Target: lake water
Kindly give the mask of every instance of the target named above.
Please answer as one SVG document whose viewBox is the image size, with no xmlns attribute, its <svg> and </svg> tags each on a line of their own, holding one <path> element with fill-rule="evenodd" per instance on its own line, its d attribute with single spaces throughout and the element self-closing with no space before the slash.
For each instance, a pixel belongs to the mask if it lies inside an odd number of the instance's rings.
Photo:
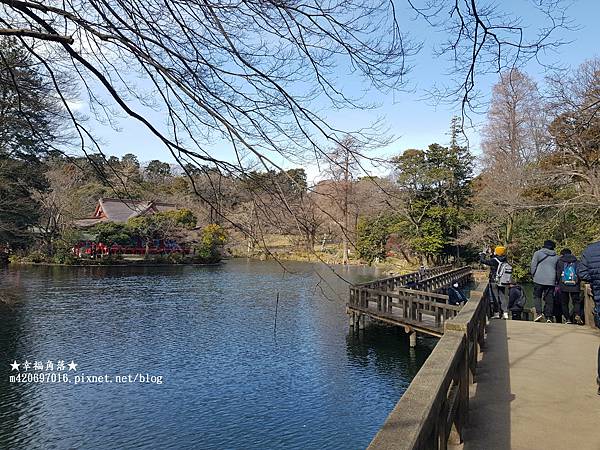
<svg viewBox="0 0 600 450">
<path fill-rule="evenodd" d="M 0 271 L 0 298 L 9 303 L 0 305 L 0 448 L 62 448 L 257 449 L 356 449 L 366 447 L 435 345 L 435 339 L 420 338 L 417 349 L 409 349 L 407 336 L 392 328 L 372 326 L 359 334 L 350 334 L 345 309 L 348 285 L 324 267 L 301 263 L 290 263 L 286 274 L 276 262 L 233 260 L 217 267 L 114 267 L 110 268 L 14 267 Z M 350 282 L 374 278 L 374 271 L 364 268 L 338 268 L 338 273 Z M 38 382 L 10 382 L 10 376 L 20 373 L 25 381 L 38 374 Z M 24 369 L 24 361 L 44 363 L 43 370 Z M 40 373 L 49 379 L 68 376 L 68 382 L 39 382 Z M 58 370 L 58 360 L 78 365 Z M 20 364 L 18 371 L 10 365 L 14 362 Z"/>
</svg>

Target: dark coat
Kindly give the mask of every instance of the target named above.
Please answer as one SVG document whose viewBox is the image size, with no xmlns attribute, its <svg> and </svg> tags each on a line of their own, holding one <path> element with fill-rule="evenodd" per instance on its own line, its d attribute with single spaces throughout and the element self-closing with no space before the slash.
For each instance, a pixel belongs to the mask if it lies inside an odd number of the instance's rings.
<svg viewBox="0 0 600 450">
<path fill-rule="evenodd" d="M 519 305 L 521 298 L 525 295 L 523 290 L 520 285 L 513 285 L 509 290 L 509 310 L 516 312 L 523 311 L 523 307 Z"/>
<path fill-rule="evenodd" d="M 596 322 L 600 324 L 600 241 L 588 245 L 584 250 L 581 256 L 578 268 L 578 276 L 584 281 L 590 282 L 592 289 L 595 304 L 596 314 Z"/>
<path fill-rule="evenodd" d="M 566 265 L 570 263 L 577 263 L 577 258 L 571 254 L 563 255 L 558 259 L 556 266 L 556 276 L 557 282 L 559 287 L 562 292 L 580 292 L 580 284 L 579 279 L 576 285 L 565 285 L 562 281 L 562 273 Z"/>
<path fill-rule="evenodd" d="M 499 266 L 501 262 L 507 262 L 506 256 L 493 256 L 489 259 L 487 259 L 485 254 L 481 253 L 480 256 L 480 263 L 481 263 L 490 267 L 489 280 L 491 282 L 495 282 L 496 274 Z"/>
<path fill-rule="evenodd" d="M 452 287 L 451 286 L 448 290 L 448 298 L 449 296 L 448 303 L 451 305 L 457 305 L 464 302 L 466 303 L 467 300 L 464 294 L 459 289 Z"/>
</svg>

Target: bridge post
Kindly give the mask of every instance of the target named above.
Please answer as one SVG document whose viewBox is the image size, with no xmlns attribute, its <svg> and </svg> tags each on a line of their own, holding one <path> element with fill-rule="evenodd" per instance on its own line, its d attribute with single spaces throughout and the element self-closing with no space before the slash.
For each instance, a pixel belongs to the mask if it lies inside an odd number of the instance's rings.
<svg viewBox="0 0 600 450">
<path fill-rule="evenodd" d="M 360 314 L 358 318 L 358 328 L 359 330 L 363 330 L 365 329 L 365 325 L 366 317 L 364 314 Z"/>
<path fill-rule="evenodd" d="M 417 341 L 417 335 L 416 331 L 411 331 L 409 335 L 409 346 L 412 348 L 416 347 Z"/>
</svg>

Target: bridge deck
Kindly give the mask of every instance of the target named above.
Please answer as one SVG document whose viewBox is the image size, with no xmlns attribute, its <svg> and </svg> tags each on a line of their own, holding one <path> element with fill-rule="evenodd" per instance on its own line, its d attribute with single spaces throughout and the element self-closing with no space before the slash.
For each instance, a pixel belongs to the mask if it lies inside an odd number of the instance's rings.
<svg viewBox="0 0 600 450">
<path fill-rule="evenodd" d="M 348 307 L 350 311 L 354 311 L 366 314 L 371 318 L 393 325 L 400 326 L 409 326 L 415 330 L 432 336 L 439 337 L 443 335 L 444 330 L 443 326 L 436 324 L 435 317 L 423 314 L 421 320 L 414 320 L 406 317 L 403 307 L 395 305 L 391 306 L 391 312 L 378 311 L 376 302 L 369 301 L 369 308 L 353 306 Z"/>
<path fill-rule="evenodd" d="M 514 450 L 529 449 L 600 449 L 600 401 L 595 380 L 598 347 L 600 340 L 598 332 L 586 327 L 516 321 L 492 320 L 489 326 L 486 347 L 477 369 L 476 383 L 472 386 L 470 403 L 469 426 L 466 430 L 464 449 L 510 449 Z"/>
</svg>

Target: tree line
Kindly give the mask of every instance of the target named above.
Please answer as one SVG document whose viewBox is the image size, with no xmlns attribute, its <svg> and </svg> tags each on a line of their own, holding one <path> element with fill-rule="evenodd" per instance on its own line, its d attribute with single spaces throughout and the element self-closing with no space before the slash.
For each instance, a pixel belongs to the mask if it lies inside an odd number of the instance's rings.
<svg viewBox="0 0 600 450">
<path fill-rule="evenodd" d="M 157 160 L 142 164 L 132 152 L 119 158 L 88 149 L 79 157 L 66 156 L 65 149 L 81 130 L 72 126 L 69 111 L 62 107 L 41 64 L 15 40 L 3 38 L 1 42 L 0 87 L 0 239 L 16 247 L 39 246 L 52 253 L 53 243 L 67 235 L 72 219 L 88 216 L 95 201 L 103 196 L 167 201 L 187 205 L 201 223 L 217 223 L 229 229 L 250 251 L 269 248 L 272 235 L 287 236 L 299 250 L 316 253 L 336 244 L 340 263 L 354 257 L 370 263 L 393 255 L 410 262 L 425 261 L 432 263 L 458 258 L 467 259 L 485 248 L 499 243 L 507 245 L 521 276 L 533 251 L 547 237 L 578 252 L 586 243 L 598 237 L 600 230 L 597 211 L 600 196 L 598 108 L 600 104 L 599 61 L 593 58 L 572 71 L 548 77 L 540 87 L 530 76 L 515 68 L 503 71 L 494 87 L 487 120 L 481 132 L 481 152 L 474 156 L 462 138 L 462 117 L 452 118 L 449 135 L 425 149 L 407 149 L 388 161 L 389 175 L 376 177 L 366 175 L 363 169 L 369 158 L 369 144 L 348 134 L 327 150 L 320 183 L 310 184 L 303 168 L 285 169 L 267 165 L 262 159 L 247 160 L 234 169 L 189 161 L 177 166 Z"/>
</svg>

